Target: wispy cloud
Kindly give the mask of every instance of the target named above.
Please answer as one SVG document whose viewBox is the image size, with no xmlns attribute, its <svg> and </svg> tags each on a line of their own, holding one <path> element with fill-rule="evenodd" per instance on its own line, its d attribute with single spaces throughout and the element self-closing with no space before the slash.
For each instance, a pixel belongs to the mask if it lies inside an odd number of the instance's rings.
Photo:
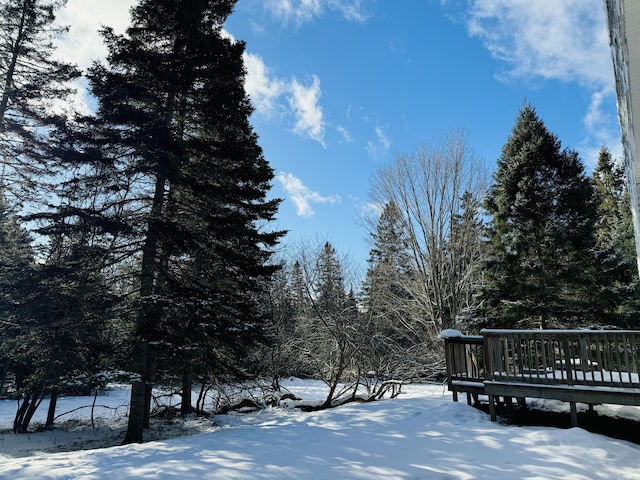
<svg viewBox="0 0 640 480">
<path fill-rule="evenodd" d="M 612 62 L 602 0 L 471 0 L 468 9 L 468 30 L 470 35 L 478 37 L 494 58 L 503 62 L 504 67 L 497 77 L 503 81 L 518 81 L 555 80 L 577 83 L 591 93 L 591 101 L 583 120 L 588 136 L 581 147 L 583 154 L 590 163 L 601 144 L 610 145 L 614 152 L 618 150 L 620 136 L 615 119 L 608 118 L 603 109 L 603 103 L 612 102 L 615 97 L 615 89 Z"/>
<path fill-rule="evenodd" d="M 602 0 L 472 0 L 469 9 L 468 27 L 470 34 L 479 37 L 494 57 L 505 62 L 508 66 L 503 73 L 507 77 L 538 77 L 568 81 L 576 81 L 586 86 L 602 87 L 611 84 L 612 70 Z"/>
<path fill-rule="evenodd" d="M 340 197 L 336 195 L 324 196 L 317 192 L 312 191 L 310 188 L 303 184 L 301 180 L 290 173 L 279 172 L 276 177 L 279 182 L 288 194 L 290 198 L 294 203 L 297 211 L 297 215 L 304 217 L 310 217 L 314 215 L 313 204 L 334 204 L 340 202 Z"/>
<path fill-rule="evenodd" d="M 245 83 L 245 88 L 257 113 L 269 119 L 274 113 L 292 116 L 295 120 L 292 130 L 295 134 L 308 137 L 326 147 L 324 136 L 325 136 L 326 124 L 320 101 L 321 95 L 320 80 L 316 75 L 312 76 L 311 83 L 306 85 L 302 83 L 295 78 L 285 79 L 273 75 L 260 56 L 245 52 L 244 61 L 247 72 Z"/>
<path fill-rule="evenodd" d="M 245 81 L 245 88 L 251 99 L 253 107 L 266 117 L 270 117 L 276 108 L 278 99 L 287 89 L 287 85 L 281 80 L 272 75 L 260 56 L 245 52 L 243 57 L 247 73 Z"/>
<path fill-rule="evenodd" d="M 344 143 L 349 143 L 353 142 L 353 137 L 349 131 L 344 127 L 340 125 L 335 126 L 336 129 L 343 139 Z"/>
<path fill-rule="evenodd" d="M 375 139 L 367 141 L 367 150 L 369 156 L 376 159 L 380 157 L 388 151 L 392 144 L 392 141 L 387 131 L 389 126 L 381 126 L 379 125 L 374 127 Z"/>
<path fill-rule="evenodd" d="M 317 141 L 324 147 L 326 146 L 324 141 L 325 127 L 325 123 L 322 109 L 319 105 L 319 101 L 321 94 L 319 77 L 313 75 L 312 85 L 306 86 L 301 84 L 294 78 L 290 85 L 290 93 L 288 100 L 296 118 L 296 122 L 293 129 L 294 133 L 301 135 L 305 135 Z"/>
<path fill-rule="evenodd" d="M 292 23 L 298 26 L 311 21 L 320 16 L 327 11 L 333 11 L 337 12 L 344 18 L 351 21 L 362 22 L 366 21 L 370 15 L 365 11 L 362 0 L 270 0 L 265 3 L 265 7 L 274 17 L 287 24 Z"/>
</svg>

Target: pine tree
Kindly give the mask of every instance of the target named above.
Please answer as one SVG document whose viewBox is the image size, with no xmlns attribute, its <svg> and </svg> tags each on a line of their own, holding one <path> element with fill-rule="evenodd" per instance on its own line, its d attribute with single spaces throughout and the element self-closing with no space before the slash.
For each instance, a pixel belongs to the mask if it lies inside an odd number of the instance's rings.
<svg viewBox="0 0 640 480">
<path fill-rule="evenodd" d="M 332 316 L 341 314 L 345 308 L 346 300 L 346 294 L 343 275 L 342 268 L 335 249 L 329 242 L 325 242 L 317 260 L 317 269 L 318 277 L 315 288 L 317 295 L 316 303 L 319 310 L 325 315 Z"/>
<path fill-rule="evenodd" d="M 590 321 L 594 299 L 597 293 L 594 288 L 595 265 L 593 253 L 595 212 L 591 185 L 585 174 L 583 165 L 575 152 L 562 148 L 558 138 L 549 132 L 532 107 L 526 104 L 520 111 L 511 134 L 503 148 L 494 177 L 494 181 L 486 200 L 486 208 L 491 217 L 488 234 L 494 258 L 487 265 L 485 300 L 490 324 L 514 327 L 540 325 L 544 327 L 573 325 Z"/>
<path fill-rule="evenodd" d="M 95 375 L 112 364 L 110 331 L 107 327 L 114 301 L 107 289 L 99 267 L 95 262 L 90 247 L 74 242 L 66 242 L 60 237 L 50 247 L 49 256 L 31 269 L 29 277 L 20 286 L 20 297 L 17 302 L 20 312 L 18 319 L 19 327 L 8 344 L 13 362 L 20 366 L 17 374 L 22 401 L 14 422 L 14 430 L 19 433 L 26 432 L 32 417 L 47 392 L 51 392 L 50 411 L 50 422 L 52 422 L 58 390 L 64 392 L 68 386 L 81 382 L 88 386 L 95 387 Z"/>
<path fill-rule="evenodd" d="M 392 373 L 393 367 L 400 359 L 404 360 L 402 353 L 419 342 L 420 335 L 415 330 L 418 326 L 411 321 L 411 305 L 413 301 L 411 290 L 412 284 L 415 280 L 408 243 L 396 205 L 391 202 L 386 204 L 378 220 L 375 230 L 371 233 L 372 245 L 368 261 L 369 265 L 363 285 L 363 304 L 367 330 L 366 334 L 370 337 L 370 347 L 366 353 L 371 366 L 380 372 L 381 366 L 388 371 L 382 372 L 389 377 Z"/>
<path fill-rule="evenodd" d="M 472 327 L 473 319 L 477 311 L 477 293 L 482 287 L 483 277 L 482 266 L 488 255 L 485 234 L 485 227 L 481 219 L 483 214 L 481 202 L 469 192 L 465 192 L 461 198 L 461 212 L 456 214 L 452 220 L 449 255 L 452 285 L 457 286 L 452 295 L 459 326 L 468 328 Z"/>
<path fill-rule="evenodd" d="M 61 159 L 83 173 L 65 184 L 67 199 L 73 193 L 81 202 L 63 204 L 49 220 L 59 226 L 77 224 L 68 219 L 82 219 L 81 223 L 101 236 L 115 262 L 137 257 L 140 262 L 131 285 L 137 288 L 132 318 L 135 333 L 131 370 L 139 376 L 133 381 L 126 443 L 142 441 L 143 427 L 148 426 L 151 389 L 159 373 L 184 373 L 184 369 L 201 368 L 203 358 L 208 358 L 208 368 L 229 371 L 245 346 L 259 337 L 264 314 L 257 302 L 265 280 L 278 268 L 269 264 L 270 250 L 282 233 L 264 231 L 264 224 L 275 216 L 279 201 L 265 199 L 274 173 L 264 158 L 248 120 L 252 110 L 244 88 L 243 43 L 221 36 L 222 26 L 236 1 L 141 0 L 132 10 L 132 24 L 122 36 L 107 28 L 102 32 L 109 51 L 106 65 L 95 64 L 88 74 L 91 90 L 99 102 L 96 117 L 84 119 L 83 128 L 60 140 Z M 98 185 L 97 196 L 86 194 Z"/>
<path fill-rule="evenodd" d="M 22 327 L 20 320 L 23 314 L 19 306 L 21 302 L 21 286 L 27 282 L 33 265 L 34 257 L 30 244 L 31 239 L 26 230 L 22 228 L 3 193 L 0 191 L 0 399 L 5 393 L 4 389 L 9 372 L 13 370 L 16 365 L 12 360 L 14 353 L 10 343 L 19 333 Z"/>
<path fill-rule="evenodd" d="M 596 258 L 598 266 L 597 284 L 601 290 L 601 308 L 603 315 L 599 322 L 628 326 L 629 311 L 638 310 L 632 304 L 637 295 L 638 281 L 635 248 L 635 243 L 628 192 L 625 185 L 625 176 L 623 167 L 614 161 L 608 149 L 602 147 L 599 154 L 598 163 L 592 177 L 595 192 L 596 214 L 595 230 L 596 244 Z"/>
</svg>

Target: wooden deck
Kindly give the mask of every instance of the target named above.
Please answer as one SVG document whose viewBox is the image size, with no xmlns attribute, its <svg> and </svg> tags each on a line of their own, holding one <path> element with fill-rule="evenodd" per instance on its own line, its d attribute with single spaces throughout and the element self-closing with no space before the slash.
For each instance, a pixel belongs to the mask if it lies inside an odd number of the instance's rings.
<svg viewBox="0 0 640 480">
<path fill-rule="evenodd" d="M 496 403 L 501 399 L 507 404 L 515 398 L 523 403 L 526 397 L 552 399 L 569 402 L 572 424 L 577 425 L 576 403 L 595 404 L 605 403 L 640 406 L 640 331 L 588 330 L 499 330 L 487 329 L 481 331 L 479 336 L 444 335 L 448 386 L 456 402 L 460 393 L 466 393 L 468 402 L 478 402 L 481 394 L 487 397 L 492 421 L 496 419 Z"/>
</svg>

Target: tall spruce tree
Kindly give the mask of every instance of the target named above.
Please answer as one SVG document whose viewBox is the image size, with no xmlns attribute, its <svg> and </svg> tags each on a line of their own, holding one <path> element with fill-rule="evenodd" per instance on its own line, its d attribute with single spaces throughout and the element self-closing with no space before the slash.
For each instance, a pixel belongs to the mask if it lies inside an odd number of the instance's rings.
<svg viewBox="0 0 640 480">
<path fill-rule="evenodd" d="M 362 333 L 368 337 L 367 345 L 360 354 L 360 363 L 375 371 L 379 375 L 387 378 L 396 377 L 416 362 L 408 352 L 421 342 L 420 325 L 413 321 L 412 306 L 414 299 L 411 293 L 415 276 L 410 250 L 397 206 L 392 202 L 388 202 L 385 206 L 371 235 L 372 247 L 369 254 L 368 267 L 363 285 L 362 312 L 363 320 Z"/>
<path fill-rule="evenodd" d="M 634 236 L 629 197 L 625 182 L 625 175 L 623 166 L 615 162 L 607 148 L 601 147 L 596 168 L 593 173 L 592 178 L 595 193 L 596 213 L 595 231 L 596 241 L 596 257 L 599 273 L 597 277 L 597 284 L 601 290 L 602 309 L 603 315 L 599 322 L 631 327 L 637 325 L 637 315 L 631 315 L 638 308 L 634 304 L 637 297 L 638 280 Z"/>
<path fill-rule="evenodd" d="M 488 233 L 494 255 L 486 269 L 485 307 L 490 325 L 551 327 L 583 324 L 592 320 L 594 313 L 594 301 L 598 293 L 595 286 L 594 237 L 595 209 L 591 184 L 576 153 L 562 147 L 556 136 L 550 133 L 532 106 L 525 104 L 520 111 L 511 134 L 503 148 L 486 202 L 486 208 L 491 217 Z"/>
<path fill-rule="evenodd" d="M 134 342 L 130 369 L 138 375 L 132 383 L 129 421 L 125 443 L 141 442 L 143 429 L 148 426 L 151 389 L 161 370 L 175 375 L 202 364 L 202 357 L 217 361 L 216 369 L 230 370 L 245 345 L 260 335 L 263 313 L 257 302 L 263 282 L 277 269 L 267 261 L 282 232 L 267 232 L 265 226 L 275 215 L 279 201 L 266 199 L 273 175 L 248 120 L 252 109 L 244 88 L 243 43 L 222 36 L 222 26 L 235 4 L 235 0 L 142 0 L 131 10 L 132 22 L 123 36 L 107 28 L 102 31 L 108 50 L 107 65 L 95 64 L 88 73 L 91 91 L 99 103 L 96 117 L 85 118 L 81 129 L 60 140 L 60 158 L 79 173 L 63 187 L 80 199 L 87 198 L 86 192 L 96 190 L 95 201 L 60 206 L 48 219 L 57 226 L 82 224 L 101 235 L 114 263 L 137 258 L 129 284 L 135 287 L 132 315 Z"/>
<path fill-rule="evenodd" d="M 412 264 L 412 257 L 397 206 L 392 201 L 384 206 L 375 229 L 371 234 L 372 246 L 368 261 L 369 265 L 363 285 L 363 306 L 370 320 L 369 325 L 375 331 L 389 336 L 405 347 L 411 344 L 411 337 L 417 340 L 419 335 L 411 330 L 416 326 L 411 324 L 409 310 L 412 302 L 411 287 L 415 279 Z"/>
</svg>

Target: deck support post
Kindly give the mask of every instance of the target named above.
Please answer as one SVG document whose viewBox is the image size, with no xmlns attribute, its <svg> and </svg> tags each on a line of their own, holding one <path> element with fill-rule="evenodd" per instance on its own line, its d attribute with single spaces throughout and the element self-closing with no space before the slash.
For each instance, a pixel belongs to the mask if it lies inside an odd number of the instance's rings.
<svg viewBox="0 0 640 480">
<path fill-rule="evenodd" d="M 570 402 L 570 416 L 571 426 L 573 427 L 577 427 L 578 425 L 576 402 Z"/>
<path fill-rule="evenodd" d="M 488 397 L 489 407 L 490 418 L 494 423 L 497 419 L 496 412 L 495 398 L 494 395 L 489 395 Z"/>
</svg>

